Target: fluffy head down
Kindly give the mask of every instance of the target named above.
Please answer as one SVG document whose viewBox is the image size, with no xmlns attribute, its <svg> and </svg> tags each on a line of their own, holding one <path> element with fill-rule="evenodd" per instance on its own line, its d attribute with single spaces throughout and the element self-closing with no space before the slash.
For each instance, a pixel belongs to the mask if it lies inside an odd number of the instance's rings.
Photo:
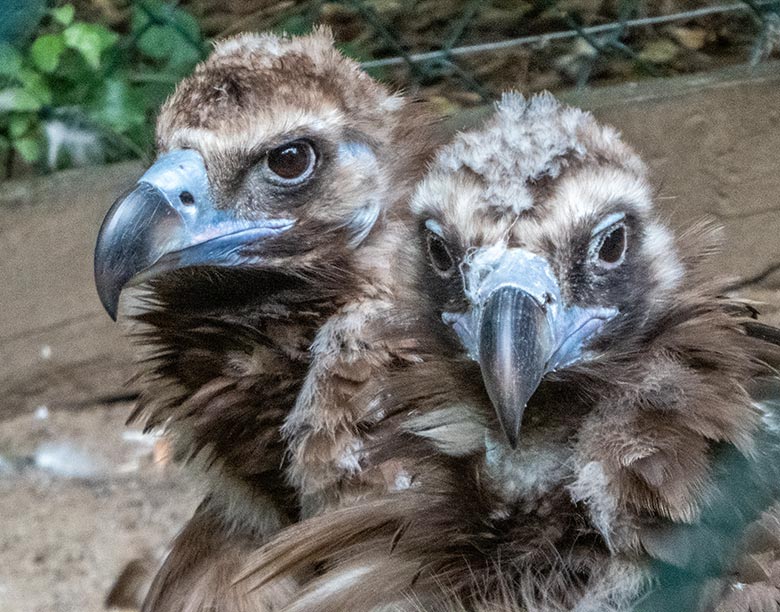
<svg viewBox="0 0 780 612">
<path fill-rule="evenodd" d="M 182 82 L 161 110 L 157 128 L 159 150 L 180 146 L 192 137 L 210 136 L 217 147 L 220 139 L 242 139 L 249 145 L 282 128 L 290 131 L 313 120 L 322 128 L 342 126 L 347 116 L 352 127 L 381 135 L 387 113 L 398 110 L 403 104 L 402 98 L 392 94 L 362 71 L 357 63 L 345 57 L 334 48 L 331 34 L 325 29 L 318 29 L 309 36 L 290 38 L 269 34 L 244 34 L 218 42 L 209 58 L 197 66 L 193 74 Z"/>
<path fill-rule="evenodd" d="M 696 266 L 710 247 L 708 230 L 700 228 L 677 239 L 656 217 L 645 164 L 612 128 L 601 126 L 589 113 L 564 106 L 547 93 L 528 99 L 512 94 L 505 96 L 484 128 L 461 134 L 440 152 L 431 170 L 417 190 L 412 205 L 422 230 L 421 250 L 428 249 L 429 264 L 423 266 L 423 290 L 439 313 L 468 312 L 474 301 L 471 283 L 479 284 L 507 251 L 527 252 L 548 262 L 565 306 L 608 307 L 617 313 L 591 341 L 589 358 L 549 373 L 528 405 L 528 417 L 518 451 L 488 444 L 485 453 L 486 466 L 504 490 L 529 502 L 527 491 L 545 494 L 566 485 L 575 503 L 586 500 L 595 525 L 609 542 L 621 513 L 631 515 L 645 508 L 672 520 L 689 520 L 699 510 L 708 484 L 710 444 L 726 440 L 746 451 L 758 417 L 740 381 L 762 370 L 752 352 L 762 345 L 744 336 L 735 314 L 750 314 L 718 298 L 717 288 L 700 277 Z M 621 238 L 613 261 L 601 260 L 602 234 L 611 235 L 613 227 Z M 444 273 L 435 267 L 444 250 L 454 266 Z M 729 342 L 729 354 L 721 353 L 723 343 Z"/>
<path fill-rule="evenodd" d="M 461 173 L 484 185 L 477 207 L 494 209 L 517 215 L 532 208 L 536 200 L 534 187 L 540 183 L 557 179 L 568 167 L 594 162 L 613 166 L 637 177 L 644 177 L 646 173 L 645 165 L 632 149 L 620 141 L 619 134 L 611 127 L 598 124 L 591 114 L 577 108 L 564 106 L 551 94 L 545 93 L 526 99 L 520 94 L 506 93 L 496 107 L 496 113 L 479 129 L 458 134 L 451 143 L 440 151 L 430 176 L 429 181 Z"/>
</svg>

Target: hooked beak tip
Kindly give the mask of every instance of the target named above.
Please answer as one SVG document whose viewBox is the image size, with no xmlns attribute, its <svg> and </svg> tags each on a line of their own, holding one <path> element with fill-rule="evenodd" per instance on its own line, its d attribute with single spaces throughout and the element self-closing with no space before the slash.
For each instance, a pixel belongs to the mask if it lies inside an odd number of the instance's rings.
<svg viewBox="0 0 780 612">
<path fill-rule="evenodd" d="M 111 319 L 112 321 L 116 322 L 117 318 L 117 308 L 111 306 L 104 303 L 103 305 L 107 313 Z"/>
<path fill-rule="evenodd" d="M 504 428 L 504 433 L 508 443 L 512 450 L 516 450 L 518 445 L 520 428 L 518 425 L 516 428 Z"/>
<path fill-rule="evenodd" d="M 556 275 L 547 260 L 542 257 L 519 248 L 508 249 L 496 259 L 489 249 L 484 252 L 485 261 L 470 272 L 474 277 L 466 280 L 470 290 L 471 307 L 465 313 L 446 313 L 444 321 L 452 327 L 470 357 L 479 363 L 485 389 L 507 441 L 512 448 L 517 448 L 524 411 L 547 374 L 576 363 L 587 356 L 586 348 L 592 339 L 599 334 L 604 323 L 614 317 L 617 311 L 603 306 L 582 306 L 568 303 L 563 299 Z"/>
<path fill-rule="evenodd" d="M 120 296 L 124 283 L 121 277 L 111 273 L 106 268 L 106 254 L 100 240 L 95 250 L 94 261 L 94 278 L 96 290 L 100 301 L 104 309 L 113 321 L 117 321 L 118 307 Z"/>
<path fill-rule="evenodd" d="M 113 321 L 117 321 L 119 299 L 122 288 L 117 286 L 117 283 L 108 278 L 99 270 L 96 258 L 96 263 L 94 275 L 95 277 L 95 284 L 99 299 L 104 309 Z"/>
<path fill-rule="evenodd" d="M 538 387 L 545 373 L 547 359 L 552 341 L 544 310 L 527 292 L 512 286 L 505 286 L 496 290 L 485 302 L 480 328 L 479 360 L 486 389 L 508 442 L 513 449 L 517 447 L 523 416 L 527 403 Z"/>
</svg>

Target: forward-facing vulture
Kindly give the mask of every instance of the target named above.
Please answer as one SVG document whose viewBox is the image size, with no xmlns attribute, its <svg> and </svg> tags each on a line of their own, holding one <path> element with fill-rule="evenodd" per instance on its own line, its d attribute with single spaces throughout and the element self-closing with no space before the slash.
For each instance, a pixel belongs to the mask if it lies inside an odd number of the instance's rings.
<svg viewBox="0 0 780 612">
<path fill-rule="evenodd" d="M 327 32 L 297 38 L 245 35 L 225 41 L 183 82 L 161 110 L 157 128 L 158 158 L 129 193 L 120 198 L 108 213 L 97 241 L 95 265 L 96 283 L 105 308 L 115 317 L 123 287 L 139 286 L 140 296 L 128 302 L 135 336 L 143 350 L 140 379 L 144 391 L 135 418 L 144 419 L 147 428 L 164 428 L 174 440 L 177 457 L 193 461 L 206 476 L 207 497 L 175 542 L 143 608 L 149 612 L 279 610 L 296 587 L 291 575 L 249 594 L 233 581 L 241 560 L 285 524 L 330 502 L 338 503 L 330 472 L 351 452 L 351 433 L 337 404 L 344 394 L 359 386 L 384 362 L 403 358 L 403 350 L 364 341 L 358 332 L 364 321 L 384 317 L 393 288 L 389 262 L 397 251 L 400 222 L 392 208 L 408 209 L 408 199 L 433 150 L 432 121 L 420 105 L 387 91 L 334 49 Z M 306 471 L 311 456 L 315 464 L 335 467 Z"/>
<path fill-rule="evenodd" d="M 408 335 L 416 341 L 420 360 L 382 369 L 372 393 L 354 396 L 365 408 L 352 423 L 361 436 L 351 483 L 360 483 L 360 473 L 393 465 L 397 483 L 386 492 L 368 489 L 360 501 L 289 527 L 247 562 L 246 584 L 258 586 L 273 578 L 315 567 L 285 611 L 400 610 L 502 612 L 569 610 L 690 612 L 700 610 L 768 612 L 780 609 L 780 426 L 776 404 L 779 331 L 756 322 L 753 308 L 726 297 L 701 265 L 713 255 L 713 229 L 702 224 L 676 237 L 656 215 L 646 166 L 612 129 L 599 125 L 589 113 L 563 106 L 548 94 L 528 99 L 509 94 L 481 129 L 460 134 L 440 152 L 411 201 L 415 219 L 398 275 L 409 282 L 395 293 L 398 329 L 388 320 L 372 328 L 378 336 Z"/>
</svg>

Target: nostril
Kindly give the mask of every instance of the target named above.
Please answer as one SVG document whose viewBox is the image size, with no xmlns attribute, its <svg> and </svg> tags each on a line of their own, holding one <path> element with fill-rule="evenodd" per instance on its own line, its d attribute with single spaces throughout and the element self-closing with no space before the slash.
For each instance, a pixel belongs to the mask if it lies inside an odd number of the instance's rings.
<svg viewBox="0 0 780 612">
<path fill-rule="evenodd" d="M 179 196 L 180 201 L 183 205 L 190 206 L 195 204 L 195 199 L 191 192 L 185 190 L 180 193 Z"/>
</svg>

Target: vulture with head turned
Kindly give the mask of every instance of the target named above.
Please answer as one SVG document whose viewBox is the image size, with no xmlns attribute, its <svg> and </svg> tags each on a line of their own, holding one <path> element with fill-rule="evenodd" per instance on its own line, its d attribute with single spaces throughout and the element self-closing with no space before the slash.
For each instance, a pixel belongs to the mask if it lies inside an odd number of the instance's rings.
<svg viewBox="0 0 780 612">
<path fill-rule="evenodd" d="M 247 561 L 247 588 L 314 567 L 285 612 L 358 610 L 513 612 L 526 611 L 666 611 L 768 612 L 780 609 L 780 422 L 777 402 L 780 331 L 757 322 L 753 307 L 725 296 L 701 266 L 714 250 L 713 230 L 704 223 L 676 237 L 658 218 L 645 164 L 614 130 L 544 94 L 529 99 L 508 93 L 483 128 L 459 134 L 438 155 L 412 199 L 413 222 L 397 276 L 408 280 L 395 294 L 396 319 L 371 328 L 377 336 L 414 338 L 418 359 L 383 369 L 373 386 L 352 398 L 366 407 L 354 424 L 362 439 L 357 472 L 392 465 L 402 477 L 390 491 L 368 491 L 354 503 L 290 526 Z"/>
<path fill-rule="evenodd" d="M 147 428 L 164 428 L 174 441 L 176 457 L 193 462 L 206 477 L 207 497 L 174 543 L 145 603 L 145 611 L 279 609 L 296 587 L 291 575 L 250 594 L 233 581 L 242 558 L 307 509 L 333 501 L 329 484 L 340 464 L 323 456 L 343 457 L 351 443 L 338 401 L 385 363 L 405 358 L 406 346 L 370 345 L 360 337 L 361 322 L 384 316 L 393 287 L 388 265 L 397 249 L 400 221 L 392 210 L 401 201 L 403 209 L 435 146 L 431 118 L 420 105 L 387 91 L 334 49 L 329 33 L 321 31 L 291 40 L 271 35 L 244 35 L 218 43 L 212 55 L 181 83 L 161 111 L 157 127 L 158 158 L 136 185 L 113 205 L 102 226 L 95 252 L 95 273 L 99 296 L 110 315 L 115 318 L 123 288 L 139 287 L 137 299 L 127 302 L 135 336 L 144 351 L 140 377 L 143 393 L 134 418 L 144 419 Z M 307 473 L 306 464 L 314 454 L 325 468 Z"/>
</svg>

